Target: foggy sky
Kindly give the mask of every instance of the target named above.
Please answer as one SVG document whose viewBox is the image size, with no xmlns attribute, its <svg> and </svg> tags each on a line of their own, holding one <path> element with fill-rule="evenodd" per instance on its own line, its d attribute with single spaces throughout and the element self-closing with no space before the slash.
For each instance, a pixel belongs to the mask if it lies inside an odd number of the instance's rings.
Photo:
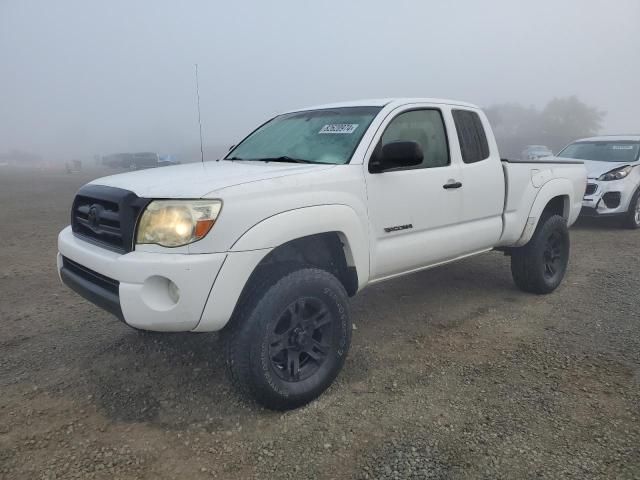
<svg viewBox="0 0 640 480">
<path fill-rule="evenodd" d="M 640 133 L 640 0 L 434 1 L 278 1 L 42 1 L 0 0 L 0 153 L 15 148 L 36 152 L 47 158 L 82 157 L 124 151 L 178 152 L 198 148 L 198 129 L 195 96 L 194 63 L 198 62 L 205 145 L 233 144 L 258 123 L 283 110 L 339 100 L 395 96 L 416 96 L 456 98 L 485 106 L 510 101 L 540 107 L 555 96 L 577 95 L 584 101 L 608 112 L 603 132 Z"/>
</svg>

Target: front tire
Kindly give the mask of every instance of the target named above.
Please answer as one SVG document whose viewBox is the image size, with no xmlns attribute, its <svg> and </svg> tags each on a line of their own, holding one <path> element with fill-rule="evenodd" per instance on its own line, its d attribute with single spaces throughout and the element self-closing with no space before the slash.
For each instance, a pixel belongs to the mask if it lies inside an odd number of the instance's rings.
<svg viewBox="0 0 640 480">
<path fill-rule="evenodd" d="M 627 213 L 625 215 L 623 222 L 623 226 L 630 229 L 636 229 L 640 228 L 640 187 L 635 193 L 631 199 Z"/>
<path fill-rule="evenodd" d="M 243 300 L 230 324 L 223 332 L 227 372 L 238 389 L 267 408 L 278 410 L 286 410 L 299 407 L 316 398 L 329 387 L 343 367 L 350 344 L 352 327 L 348 307 L 348 299 L 345 289 L 336 277 L 322 269 L 298 267 L 297 269 L 273 270 L 260 280 L 249 286 L 254 291 Z"/>
<path fill-rule="evenodd" d="M 540 294 L 550 293 L 558 287 L 563 279 L 568 265 L 570 246 L 569 235 L 566 220 L 557 214 L 546 217 L 542 217 L 530 241 L 523 247 L 514 248 L 511 253 L 511 270 L 513 279 L 518 288 L 526 292 Z"/>
</svg>

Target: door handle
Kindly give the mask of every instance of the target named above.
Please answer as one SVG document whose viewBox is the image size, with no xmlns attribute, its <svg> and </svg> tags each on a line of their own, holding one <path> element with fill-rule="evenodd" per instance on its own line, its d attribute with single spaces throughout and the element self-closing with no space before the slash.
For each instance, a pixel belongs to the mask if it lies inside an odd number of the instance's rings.
<svg viewBox="0 0 640 480">
<path fill-rule="evenodd" d="M 454 189 L 461 188 L 462 186 L 462 182 L 452 181 L 443 185 L 443 188 L 446 189 Z"/>
</svg>

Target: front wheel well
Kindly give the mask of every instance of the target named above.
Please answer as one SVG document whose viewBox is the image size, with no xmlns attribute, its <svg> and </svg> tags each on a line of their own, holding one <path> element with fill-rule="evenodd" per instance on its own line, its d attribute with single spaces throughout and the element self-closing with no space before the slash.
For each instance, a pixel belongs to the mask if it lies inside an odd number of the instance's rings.
<svg viewBox="0 0 640 480">
<path fill-rule="evenodd" d="M 287 242 L 277 247 L 262 259 L 248 280 L 247 285 L 251 284 L 267 269 L 284 264 L 296 264 L 316 267 L 331 273 L 341 282 L 349 296 L 354 296 L 358 289 L 358 276 L 347 241 L 340 232 L 327 232 L 298 238 Z"/>
</svg>

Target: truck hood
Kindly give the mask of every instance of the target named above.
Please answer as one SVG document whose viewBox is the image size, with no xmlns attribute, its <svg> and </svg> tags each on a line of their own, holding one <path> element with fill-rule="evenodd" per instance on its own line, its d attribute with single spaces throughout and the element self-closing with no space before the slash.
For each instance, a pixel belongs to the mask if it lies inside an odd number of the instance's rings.
<svg viewBox="0 0 640 480">
<path fill-rule="evenodd" d="M 141 197 L 152 198 L 199 198 L 217 190 L 246 183 L 253 182 L 329 169 L 336 165 L 302 164 L 297 164 L 273 162 L 243 161 L 228 161 L 224 160 L 199 163 L 194 163 L 129 172 L 105 177 L 94 180 L 89 184 L 109 186 L 129 190 Z"/>
<path fill-rule="evenodd" d="M 585 160 L 584 163 L 587 171 L 587 175 L 589 179 L 597 179 L 603 174 L 615 169 L 629 165 L 637 165 L 639 162 L 617 162 L 597 161 L 593 161 Z"/>
</svg>

